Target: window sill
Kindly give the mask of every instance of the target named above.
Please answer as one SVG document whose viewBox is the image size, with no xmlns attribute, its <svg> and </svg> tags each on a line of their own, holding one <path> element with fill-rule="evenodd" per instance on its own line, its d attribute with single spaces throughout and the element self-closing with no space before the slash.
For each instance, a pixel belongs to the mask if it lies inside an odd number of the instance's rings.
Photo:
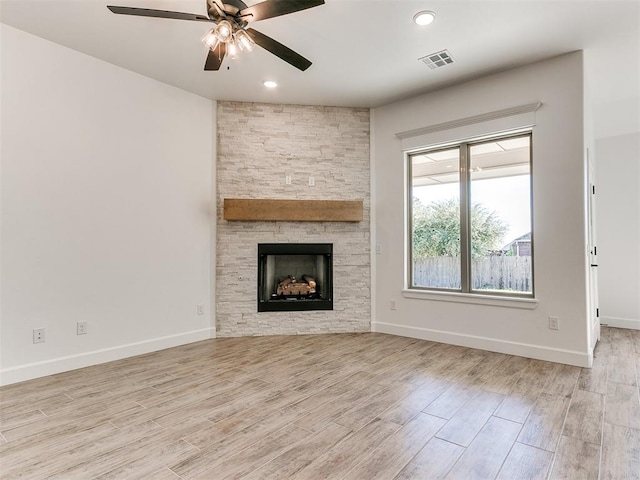
<svg viewBox="0 0 640 480">
<path fill-rule="evenodd" d="M 507 297 L 478 294 L 451 292 L 428 291 L 413 289 L 404 289 L 401 294 L 406 298 L 411 298 L 425 300 L 450 302 L 492 306 L 526 309 L 535 309 L 538 304 L 538 300 L 533 298 Z"/>
</svg>

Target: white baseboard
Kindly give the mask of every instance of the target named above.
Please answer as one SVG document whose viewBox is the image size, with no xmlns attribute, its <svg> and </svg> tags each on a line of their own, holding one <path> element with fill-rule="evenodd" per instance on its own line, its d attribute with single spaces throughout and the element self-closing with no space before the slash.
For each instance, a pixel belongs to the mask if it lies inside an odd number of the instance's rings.
<svg viewBox="0 0 640 480">
<path fill-rule="evenodd" d="M 600 317 L 600 323 L 604 325 L 612 327 L 629 329 L 640 330 L 640 319 L 630 319 L 611 317 Z"/>
<path fill-rule="evenodd" d="M 590 348 L 593 349 L 595 348 L 597 342 L 600 338 L 600 332 L 601 326 L 598 318 L 596 321 L 592 322 L 591 329 L 591 341 Z"/>
<path fill-rule="evenodd" d="M 212 338 L 216 336 L 215 328 L 208 328 L 200 330 L 188 332 L 175 335 L 157 338 L 110 348 L 57 358 L 50 360 L 12 367 L 0 371 L 0 385 L 6 385 L 45 376 L 126 358 Z"/>
<path fill-rule="evenodd" d="M 456 333 L 380 322 L 376 322 L 372 327 L 372 331 L 376 332 L 421 339 L 467 347 L 514 355 L 583 367 L 591 367 L 592 359 L 587 352 L 572 351 L 516 342 L 507 341 L 491 338 Z"/>
</svg>

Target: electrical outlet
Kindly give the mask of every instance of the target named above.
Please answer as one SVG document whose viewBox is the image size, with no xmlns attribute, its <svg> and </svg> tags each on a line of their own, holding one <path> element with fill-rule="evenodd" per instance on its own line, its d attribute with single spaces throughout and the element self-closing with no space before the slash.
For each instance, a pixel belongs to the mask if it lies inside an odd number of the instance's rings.
<svg viewBox="0 0 640 480">
<path fill-rule="evenodd" d="M 198 304 L 197 307 L 197 315 L 204 315 L 204 305 L 202 304 Z"/>
<path fill-rule="evenodd" d="M 315 186 L 315 178 L 313 176 L 309 176 L 308 181 L 308 185 L 311 186 Z"/>
<path fill-rule="evenodd" d="M 549 316 L 549 329 L 554 330 L 559 330 L 559 317 L 555 316 Z"/>
<path fill-rule="evenodd" d="M 292 177 L 288 175 L 286 176 L 285 177 L 285 184 L 287 185 L 291 185 L 292 183 Z"/>
<path fill-rule="evenodd" d="M 41 343 L 45 342 L 45 331 L 44 327 L 39 329 L 34 329 L 33 332 L 33 343 Z"/>
<path fill-rule="evenodd" d="M 390 303 L 390 309 L 392 310 L 396 310 L 397 307 L 396 300 L 391 300 Z"/>
<path fill-rule="evenodd" d="M 84 335 L 88 333 L 88 322 L 86 321 L 78 321 L 77 324 L 77 335 Z"/>
</svg>

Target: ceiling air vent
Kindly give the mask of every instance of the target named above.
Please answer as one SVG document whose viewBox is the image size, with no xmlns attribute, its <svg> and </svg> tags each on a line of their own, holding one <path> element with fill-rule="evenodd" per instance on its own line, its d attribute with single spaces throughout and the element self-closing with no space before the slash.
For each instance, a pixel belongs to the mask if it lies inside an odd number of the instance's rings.
<svg viewBox="0 0 640 480">
<path fill-rule="evenodd" d="M 431 69 L 436 69 L 447 65 L 453 63 L 453 59 L 451 55 L 447 49 L 442 51 L 430 54 L 424 57 L 418 59 L 422 61 Z"/>
</svg>

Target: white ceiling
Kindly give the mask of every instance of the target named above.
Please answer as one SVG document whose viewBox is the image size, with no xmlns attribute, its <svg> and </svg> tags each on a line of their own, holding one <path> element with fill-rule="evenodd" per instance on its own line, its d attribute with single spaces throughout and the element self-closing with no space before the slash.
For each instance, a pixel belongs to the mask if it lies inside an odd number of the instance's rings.
<svg viewBox="0 0 640 480">
<path fill-rule="evenodd" d="M 218 72 L 203 72 L 206 48 L 199 39 L 212 27 L 209 23 L 117 15 L 107 10 L 106 4 L 178 11 L 206 15 L 206 0 L 0 0 L 0 18 L 3 23 L 163 82 L 211 99 L 319 105 L 374 107 L 486 74 L 584 48 L 587 56 L 586 69 L 593 74 L 594 103 L 637 97 L 640 83 L 640 0 L 493 0 L 327 0 L 325 5 L 288 15 L 253 23 L 252 27 L 276 39 L 312 61 L 313 65 L 305 72 L 299 71 L 261 48 L 241 55 L 235 60 L 226 59 Z M 418 58 L 444 49 L 449 49 L 455 63 L 432 71 Z M 419 27 L 412 22 L 413 14 L 424 9 L 436 11 L 437 19 L 431 26 Z M 281 85 L 275 90 L 266 90 L 260 82 L 273 78 Z M 244 0 L 249 6 L 259 2 Z"/>
</svg>

